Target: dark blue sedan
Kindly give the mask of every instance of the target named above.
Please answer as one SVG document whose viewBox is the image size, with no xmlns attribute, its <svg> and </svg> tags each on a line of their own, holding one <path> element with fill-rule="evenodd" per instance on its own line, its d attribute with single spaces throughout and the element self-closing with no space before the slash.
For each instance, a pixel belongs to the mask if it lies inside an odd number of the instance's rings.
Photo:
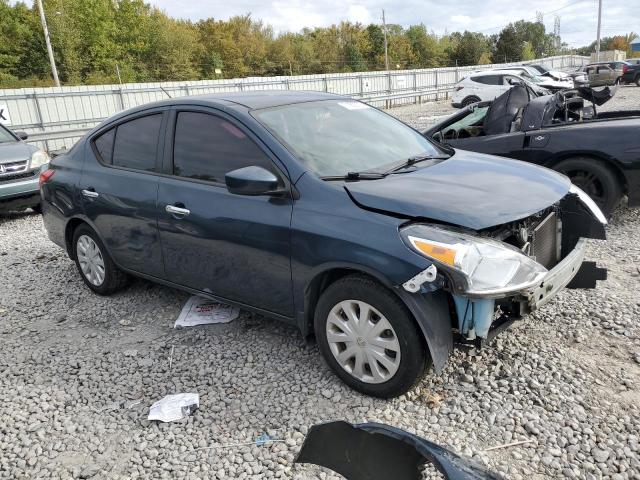
<svg viewBox="0 0 640 480">
<path fill-rule="evenodd" d="M 355 100 L 330 94 L 299 92 L 250 92 L 173 99 L 132 109 L 110 118 L 90 132 L 66 154 L 55 158 L 40 178 L 44 220 L 50 239 L 67 250 L 86 285 L 97 294 L 107 295 L 124 287 L 133 275 L 232 304 L 296 325 L 305 336 L 314 333 L 324 357 L 336 374 L 357 391 L 381 397 L 398 396 L 412 387 L 431 364 L 440 372 L 456 341 L 481 344 L 522 316 L 540 307 L 565 286 L 592 288 L 603 273 L 585 258 L 585 238 L 604 238 L 605 219 L 590 198 L 561 175 L 531 164 L 439 146 L 388 114 Z"/>
</svg>

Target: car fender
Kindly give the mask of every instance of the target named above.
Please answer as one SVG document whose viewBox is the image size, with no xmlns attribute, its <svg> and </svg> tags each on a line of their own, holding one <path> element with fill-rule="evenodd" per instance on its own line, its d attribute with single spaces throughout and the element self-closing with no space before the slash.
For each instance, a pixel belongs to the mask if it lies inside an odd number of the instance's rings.
<svg viewBox="0 0 640 480">
<path fill-rule="evenodd" d="M 321 279 L 334 272 L 338 278 L 351 274 L 365 274 L 373 278 L 396 294 L 409 310 L 420 328 L 430 352 L 436 372 L 440 373 L 444 367 L 453 348 L 453 335 L 447 297 L 447 293 L 442 290 L 438 290 L 426 293 L 410 293 L 400 285 L 393 285 L 385 275 L 374 269 L 364 265 L 345 262 L 331 262 L 314 269 L 310 281 L 306 284 L 303 292 L 294 293 L 294 297 L 304 296 L 304 311 L 298 315 L 297 322 L 302 332 L 306 336 L 312 332 L 316 298 L 322 292 L 314 292 L 314 289 L 322 288 Z"/>
</svg>

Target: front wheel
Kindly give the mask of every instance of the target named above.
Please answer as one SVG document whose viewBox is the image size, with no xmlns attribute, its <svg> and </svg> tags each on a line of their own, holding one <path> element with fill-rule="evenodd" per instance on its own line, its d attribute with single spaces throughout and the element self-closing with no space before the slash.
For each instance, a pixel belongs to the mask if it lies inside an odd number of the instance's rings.
<svg viewBox="0 0 640 480">
<path fill-rule="evenodd" d="M 368 277 L 353 275 L 341 279 L 329 286 L 322 295 L 316 308 L 314 324 L 316 336 L 320 350 L 332 370 L 349 386 L 364 394 L 382 398 L 392 398 L 407 392 L 421 379 L 430 360 L 422 335 L 407 307 L 389 290 Z"/>
<path fill-rule="evenodd" d="M 599 161 L 591 158 L 581 157 L 577 157 L 562 161 L 555 166 L 554 169 L 568 176 L 575 185 L 587 193 L 601 209 L 605 216 L 609 217 L 622 198 L 622 187 L 620 181 L 615 173 L 611 169 L 604 165 Z"/>
</svg>

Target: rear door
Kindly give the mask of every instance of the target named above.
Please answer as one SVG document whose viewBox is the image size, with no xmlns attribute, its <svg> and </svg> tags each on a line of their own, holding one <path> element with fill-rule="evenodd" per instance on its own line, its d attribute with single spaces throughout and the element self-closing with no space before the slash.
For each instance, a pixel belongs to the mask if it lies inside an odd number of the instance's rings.
<svg viewBox="0 0 640 480">
<path fill-rule="evenodd" d="M 160 278 L 163 274 L 162 252 L 160 245 L 156 214 L 158 183 L 157 173 L 161 166 L 162 138 L 166 113 L 160 109 L 153 109 L 126 118 L 101 130 L 90 139 L 80 184 L 82 204 L 85 215 L 97 231 L 116 263 L 125 268 Z"/>
<path fill-rule="evenodd" d="M 174 142 L 166 147 L 165 174 L 160 180 L 158 210 L 159 226 L 167 280 L 194 289 L 289 317 L 293 317 L 293 309 L 290 258 L 290 224 L 293 201 L 291 196 L 246 196 L 231 194 L 225 186 L 224 175 L 230 171 L 252 165 L 264 167 L 279 176 L 284 186 L 288 181 L 284 172 L 276 164 L 277 160 L 248 129 L 231 117 L 214 109 L 196 107 L 173 110 L 169 123 L 169 138 Z"/>
</svg>

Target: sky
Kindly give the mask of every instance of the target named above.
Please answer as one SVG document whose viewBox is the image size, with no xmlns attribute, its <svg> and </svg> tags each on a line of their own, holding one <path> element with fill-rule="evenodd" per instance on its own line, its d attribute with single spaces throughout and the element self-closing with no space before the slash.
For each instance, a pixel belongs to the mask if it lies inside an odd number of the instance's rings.
<svg viewBox="0 0 640 480">
<path fill-rule="evenodd" d="M 253 18 L 262 20 L 273 27 L 276 32 L 298 31 L 305 27 L 327 26 L 342 21 L 360 22 L 364 24 L 381 23 L 381 9 L 385 9 L 387 22 L 407 26 L 413 24 L 423 23 L 437 34 L 467 29 L 488 34 L 497 33 L 508 23 L 521 19 L 535 21 L 537 11 L 543 12 L 547 31 L 552 31 L 556 14 L 560 17 L 561 38 L 572 47 L 585 46 L 596 39 L 598 0 L 443 0 L 274 0 L 270 1 L 250 0 L 147 0 L 173 17 L 197 21 L 204 18 L 226 19 L 232 16 L 251 13 Z M 634 31 L 640 34 L 640 0 L 603 0 L 602 37 Z"/>
</svg>

